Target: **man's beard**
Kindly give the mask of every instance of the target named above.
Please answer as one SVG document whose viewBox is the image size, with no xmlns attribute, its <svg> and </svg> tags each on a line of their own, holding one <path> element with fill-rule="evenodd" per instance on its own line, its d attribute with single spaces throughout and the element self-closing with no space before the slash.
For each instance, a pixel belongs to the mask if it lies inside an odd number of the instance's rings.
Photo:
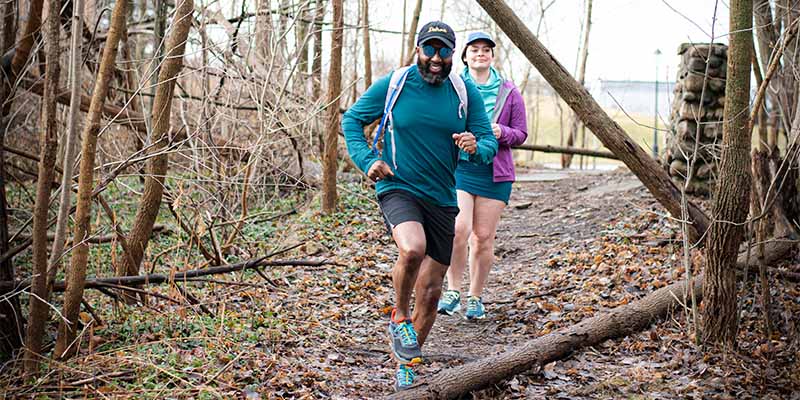
<svg viewBox="0 0 800 400">
<path fill-rule="evenodd" d="M 441 84 L 450 73 L 452 68 L 452 62 L 449 63 L 445 62 L 441 62 L 442 69 L 438 73 L 430 72 L 431 59 L 424 63 L 417 57 L 417 63 L 418 69 L 422 77 L 427 83 L 435 85 Z"/>
</svg>

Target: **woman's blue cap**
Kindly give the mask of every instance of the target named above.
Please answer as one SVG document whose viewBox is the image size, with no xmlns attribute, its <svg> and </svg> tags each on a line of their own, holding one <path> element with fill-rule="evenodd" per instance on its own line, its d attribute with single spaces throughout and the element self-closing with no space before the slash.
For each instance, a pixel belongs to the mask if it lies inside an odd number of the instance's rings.
<svg viewBox="0 0 800 400">
<path fill-rule="evenodd" d="M 496 45 L 492 39 L 490 35 L 484 32 L 473 32 L 468 35 L 465 47 L 468 46 L 474 42 L 480 40 L 484 40 L 489 43 L 491 47 L 495 47 Z"/>
</svg>

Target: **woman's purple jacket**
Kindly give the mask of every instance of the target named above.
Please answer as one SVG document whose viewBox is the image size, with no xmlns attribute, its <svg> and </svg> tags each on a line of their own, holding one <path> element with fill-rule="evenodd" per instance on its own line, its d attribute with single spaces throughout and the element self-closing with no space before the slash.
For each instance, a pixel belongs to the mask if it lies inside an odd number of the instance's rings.
<svg viewBox="0 0 800 400">
<path fill-rule="evenodd" d="M 493 182 L 500 182 L 515 181 L 515 167 L 511 147 L 523 144 L 527 138 L 527 125 L 525 105 L 521 94 L 512 81 L 506 80 L 498 90 L 496 107 L 502 107 L 499 112 L 495 111 L 492 121 L 500 126 L 501 135 L 497 140 L 499 145 L 497 153 L 493 161 Z"/>
</svg>

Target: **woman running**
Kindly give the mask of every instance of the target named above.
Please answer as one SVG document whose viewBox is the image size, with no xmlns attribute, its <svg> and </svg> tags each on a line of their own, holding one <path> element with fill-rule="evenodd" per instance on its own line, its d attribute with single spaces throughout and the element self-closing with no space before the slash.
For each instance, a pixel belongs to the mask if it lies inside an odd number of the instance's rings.
<svg viewBox="0 0 800 400">
<path fill-rule="evenodd" d="M 508 202 L 515 177 L 515 172 L 511 147 L 521 144 L 527 139 L 526 112 L 523 98 L 513 82 L 503 79 L 493 67 L 495 44 L 490 35 L 483 32 L 476 32 L 469 35 L 461 59 L 467 67 L 462 74 L 464 80 L 471 80 L 478 88 L 482 96 L 487 114 L 491 118 L 493 132 L 500 146 L 492 164 L 482 165 L 471 162 L 462 153 L 455 173 L 458 204 L 460 210 L 456 222 L 451 264 L 447 273 L 448 289 L 442 296 L 438 306 L 438 313 L 450 315 L 460 310 L 462 279 L 469 254 L 470 275 L 469 293 L 465 315 L 466 320 L 484 319 L 486 315 L 481 296 L 494 260 L 494 243 L 500 215 Z"/>
</svg>

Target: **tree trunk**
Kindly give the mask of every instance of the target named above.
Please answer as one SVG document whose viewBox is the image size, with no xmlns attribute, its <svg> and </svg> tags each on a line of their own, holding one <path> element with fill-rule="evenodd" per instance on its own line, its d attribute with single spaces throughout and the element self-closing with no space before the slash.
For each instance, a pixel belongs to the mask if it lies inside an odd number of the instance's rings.
<svg viewBox="0 0 800 400">
<path fill-rule="evenodd" d="M 120 49 L 123 62 L 128 66 L 125 71 L 123 80 L 126 88 L 130 93 L 126 95 L 127 105 L 126 110 L 130 110 L 145 115 L 147 109 L 141 92 L 138 88 L 139 84 L 139 72 L 136 60 L 138 60 L 140 52 L 136 49 L 142 47 L 138 45 L 141 40 L 136 40 L 127 33 L 127 24 L 125 24 Z M 149 136 L 149 130 L 145 129 L 141 134 L 134 132 L 135 149 L 137 152 L 142 150 L 145 145 L 145 141 Z M 146 174 L 143 164 L 136 170 L 139 175 L 140 182 L 143 182 L 143 178 Z M 133 20 L 133 6 L 128 10 L 128 21 Z M 146 128 L 147 122 L 146 118 L 141 119 Z"/>
<path fill-rule="evenodd" d="M 586 90 L 576 81 L 569 74 L 550 52 L 546 49 L 505 2 L 501 0 L 477 0 L 478 2 L 539 71 L 542 75 L 576 113 L 591 132 L 631 170 L 643 183 L 653 195 L 673 216 L 681 217 L 681 193 L 666 173 L 651 156 L 630 138 L 621 127 L 608 116 Z M 694 204 L 690 202 L 688 208 L 691 224 L 689 234 L 693 241 L 698 241 L 709 225 L 708 217 Z"/>
<path fill-rule="evenodd" d="M 284 69 L 282 66 L 288 65 L 289 61 L 287 57 L 288 49 L 288 42 L 287 38 L 289 22 L 287 16 L 291 6 L 289 0 L 281 0 L 279 4 L 278 19 L 278 23 L 274 33 L 273 39 L 276 45 L 273 47 L 274 53 L 271 59 L 273 66 L 281 66 L 281 68 L 275 68 L 271 66 L 270 69 L 274 68 L 272 74 L 277 74 L 270 78 L 276 81 L 283 82 L 285 78 Z"/>
<path fill-rule="evenodd" d="M 56 358 L 69 358 L 77 350 L 72 344 L 76 332 L 79 310 L 82 298 L 88 258 L 88 245 L 84 240 L 90 233 L 91 200 L 95 159 L 95 153 L 103 106 L 107 96 L 110 81 L 113 75 L 118 45 L 120 40 L 127 15 L 127 1 L 117 1 L 112 12 L 110 26 L 97 75 L 89 110 L 83 127 L 81 157 L 73 239 L 77 244 L 73 249 L 66 278 L 68 287 L 64 296 L 63 315 L 70 323 L 61 320 L 54 352 Z"/>
<path fill-rule="evenodd" d="M 322 63 L 321 59 L 322 55 L 322 24 L 325 11 L 324 0 L 316 0 L 316 7 L 314 19 L 314 42 L 312 54 L 311 79 L 312 77 L 312 91 L 314 99 L 320 99 L 322 95 L 321 83 L 322 75 Z M 317 129 L 318 134 L 317 136 L 318 150 L 321 157 L 324 157 L 324 131 L 321 129 Z"/>
<path fill-rule="evenodd" d="M 19 298 L 15 296 L 6 301 L 0 302 L 0 360 L 5 360 L 11 358 L 13 352 L 22 345 L 22 340 L 24 324 L 19 305 Z M 0 79 L 0 253 L 4 254 L 9 250 L 8 237 L 7 205 L 6 200 L 4 159 L 5 159 L 4 141 L 7 124 L 5 120 L 10 107 L 5 103 L 11 90 L 11 83 L 6 78 L 6 74 L 1 74 Z M 15 40 L 15 25 L 17 13 L 16 1 L 0 2 L 0 8 L 2 29 L 0 39 L 0 54 L 4 54 L 14 46 Z M 0 264 L 0 279 L 15 279 L 15 274 L 13 264 L 10 259 Z M 5 292 L 0 289 L 0 297 L 5 296 Z M 0 65 L 3 70 L 11 66 Z"/>
<path fill-rule="evenodd" d="M 766 340 L 770 340 L 772 336 L 772 325 L 770 315 L 771 306 L 770 291 L 767 273 L 767 266 L 764 260 L 765 256 L 764 251 L 764 244 L 768 239 L 768 232 L 769 218 L 762 218 L 758 220 L 751 219 L 750 230 L 754 237 L 756 245 L 756 255 L 761 293 L 761 304 L 762 314 L 764 318 L 764 336 Z M 753 188 L 751 192 L 751 214 L 754 218 L 762 213 L 764 208 L 764 198 L 761 194 L 760 188 L 765 188 L 764 179 L 769 177 L 769 161 L 763 145 L 760 145 L 758 149 L 753 150 L 752 159 Z M 765 114 L 762 110 L 759 114 L 760 125 L 765 120 Z"/>
<path fill-rule="evenodd" d="M 362 0 L 363 20 L 364 29 L 363 30 L 364 54 L 364 72 L 365 90 L 372 85 L 372 67 L 371 44 L 369 22 L 369 0 Z"/>
<path fill-rule="evenodd" d="M 158 153 L 164 150 L 169 139 L 171 107 L 177 76 L 182 68 L 185 46 L 192 20 L 193 0 L 182 0 L 178 4 L 173 20 L 172 29 L 167 40 L 165 57 L 159 74 L 154 103 L 152 124 L 153 128 L 153 138 L 152 153 Z M 168 154 L 160 154 L 147 161 L 147 169 L 149 173 L 145 180 L 143 192 L 128 240 L 131 254 L 124 259 L 125 269 L 128 275 L 138 275 L 140 265 L 150 238 L 155 220 L 160 208 L 164 187 L 164 180 L 168 167 Z"/>
<path fill-rule="evenodd" d="M 80 108 L 80 94 L 82 78 L 81 67 L 83 14 L 84 0 L 74 0 L 73 9 L 70 52 L 69 69 L 69 75 L 70 103 L 65 138 L 60 199 L 54 239 L 49 262 L 48 286 L 54 281 L 56 273 L 59 268 L 66 241 L 66 235 L 71 207 L 71 200 L 74 165 L 77 154 L 77 144 L 79 139 L 77 133 Z"/>
<path fill-rule="evenodd" d="M 268 65 L 272 55 L 272 35 L 273 26 L 271 10 L 271 0 L 259 0 L 256 4 L 257 11 L 256 24 L 255 28 L 256 30 L 256 60 L 255 65 L 262 65 L 269 69 Z"/>
<path fill-rule="evenodd" d="M 797 97 L 797 81 L 793 72 L 799 68 L 798 59 L 800 56 L 797 51 L 792 50 L 784 53 L 781 60 L 782 70 L 786 72 L 780 75 L 780 83 L 775 82 L 781 89 L 775 94 L 780 104 L 781 115 L 783 119 L 784 126 L 788 126 L 790 122 L 794 117 L 795 108 L 794 104 Z M 798 11 L 794 0 L 775 0 L 776 23 L 772 25 L 776 27 L 776 39 L 781 36 L 785 37 L 790 30 L 798 28 L 793 24 L 798 17 Z M 786 49 L 797 49 L 798 43 L 797 37 L 787 42 Z M 787 134 L 786 130 L 781 130 L 780 133 Z M 782 35 L 780 28 L 781 24 L 783 28 Z"/>
<path fill-rule="evenodd" d="M 733 0 L 730 4 L 730 26 L 731 36 L 729 45 L 721 159 L 717 186 L 712 209 L 714 221 L 710 227 L 707 243 L 707 262 L 703 283 L 703 290 L 706 298 L 703 310 L 702 337 L 704 342 L 731 346 L 735 345 L 738 325 L 735 266 L 738 249 L 743 237 L 744 223 L 747 217 L 751 178 L 750 173 L 750 154 L 751 134 L 748 130 L 749 122 L 749 102 L 752 48 L 752 0 Z"/>
<path fill-rule="evenodd" d="M 777 41 L 778 34 L 775 30 L 771 7 L 768 0 L 753 0 L 753 9 L 755 21 L 761 67 L 765 72 L 768 68 L 772 53 L 777 50 L 778 40 Z"/>
<path fill-rule="evenodd" d="M 31 0 L 29 6 L 28 19 L 24 30 L 15 50 L 11 63 L 12 76 L 18 75 L 27 62 L 30 54 L 33 48 L 37 33 L 41 27 L 42 18 L 43 0 Z"/>
<path fill-rule="evenodd" d="M 41 148 L 33 216 L 32 239 L 33 244 L 31 293 L 28 325 L 26 334 L 24 368 L 27 374 L 38 375 L 39 357 L 42 351 L 45 327 L 49 317 L 49 307 L 50 293 L 47 282 L 48 256 L 48 243 L 47 239 L 48 215 L 50 200 L 50 190 L 55 174 L 54 168 L 58 147 L 58 134 L 56 92 L 60 71 L 59 58 L 60 54 L 59 41 L 60 19 L 57 12 L 60 8 L 60 0 L 49 0 L 49 10 L 44 33 L 46 57 L 44 92 L 42 103 L 40 144 Z"/>
<path fill-rule="evenodd" d="M 420 17 L 422 5 L 422 0 L 417 0 L 416 5 L 414 11 L 412 15 L 411 24 L 409 29 L 407 38 L 406 43 L 406 56 L 404 65 L 410 65 L 414 60 L 415 51 L 414 50 L 416 46 L 415 42 L 417 29 Z"/>
<path fill-rule="evenodd" d="M 361 2 L 358 0 L 354 34 L 352 44 L 352 60 L 351 64 L 352 70 L 351 88 L 350 101 L 345 102 L 345 106 L 356 102 L 358 97 L 358 86 L 357 82 L 359 74 L 359 31 L 362 17 L 361 10 Z M 346 36 L 343 39 L 343 46 L 347 41 Z"/>
<path fill-rule="evenodd" d="M 328 214 L 335 212 L 337 200 L 336 178 L 338 155 L 338 135 L 340 128 L 339 96 L 341 91 L 343 24 L 343 0 L 333 0 L 333 21 L 331 58 L 328 79 L 328 102 L 324 165 L 322 208 L 323 213 Z"/>
<path fill-rule="evenodd" d="M 151 64 L 151 70 L 155 72 L 151 76 L 152 97 L 150 100 L 150 108 L 151 116 L 155 109 L 155 101 L 154 97 L 157 90 L 159 72 L 162 65 L 164 50 L 164 37 L 166 29 L 168 13 L 167 8 L 167 0 L 154 0 L 155 17 L 153 28 L 154 42 L 153 47 L 154 49 Z M 147 142 L 151 143 L 152 138 L 148 138 Z"/>
<path fill-rule="evenodd" d="M 406 58 L 406 45 L 405 47 L 406 39 L 406 34 L 407 12 L 407 0 L 403 0 L 403 15 L 402 19 L 401 40 L 400 47 L 401 51 L 400 58 L 400 67 L 404 66 Z"/>
<path fill-rule="evenodd" d="M 585 83 L 586 66 L 588 57 L 588 52 L 589 36 L 591 24 L 592 0 L 586 0 L 586 11 L 581 49 L 580 58 L 577 74 L 577 81 L 582 87 Z M 568 147 L 573 147 L 577 136 L 580 122 L 578 116 L 573 113 L 571 119 L 570 130 L 566 145 Z M 570 168 L 572 158 L 572 154 L 563 153 L 562 156 L 562 168 Z"/>
<path fill-rule="evenodd" d="M 307 20 L 309 13 L 309 8 L 303 3 L 298 11 L 297 15 L 298 19 L 295 26 L 295 47 L 298 54 L 298 67 L 299 73 L 295 78 L 297 91 L 307 97 L 307 81 L 309 70 L 308 41 L 305 39 L 309 32 L 309 24 Z"/>
<path fill-rule="evenodd" d="M 17 11 L 17 1 L 13 0 L 14 1 L 5 1 L 0 4 L 0 21 L 2 21 L 2 28 L 0 31 L 0 54 L 5 54 L 7 50 L 11 49 L 14 45 L 16 37 L 16 22 L 18 14 Z"/>
<path fill-rule="evenodd" d="M 771 6 L 769 0 L 754 0 L 753 4 L 753 8 L 758 49 L 761 69 L 766 73 L 768 71 L 772 56 L 778 52 L 780 25 L 775 23 L 780 21 L 773 17 Z M 780 100 L 781 94 L 776 94 L 781 92 L 780 84 L 784 80 L 782 67 L 778 65 L 778 70 L 774 78 L 768 84 L 769 89 L 765 94 L 765 103 L 768 104 L 770 110 L 768 120 L 773 121 L 773 130 L 777 130 L 780 122 L 780 111 L 783 106 Z"/>
</svg>

